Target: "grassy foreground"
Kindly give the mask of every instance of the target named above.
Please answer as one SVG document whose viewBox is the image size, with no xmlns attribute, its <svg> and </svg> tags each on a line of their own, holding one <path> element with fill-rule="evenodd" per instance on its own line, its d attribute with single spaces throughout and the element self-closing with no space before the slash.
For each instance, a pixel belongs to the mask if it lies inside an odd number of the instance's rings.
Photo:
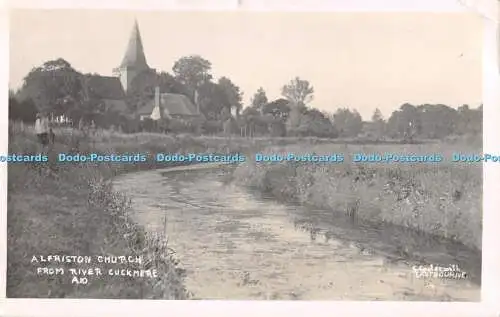
<svg viewBox="0 0 500 317">
<path fill-rule="evenodd" d="M 33 164 L 8 164 L 8 262 L 7 297 L 21 297 L 186 299 L 192 297 L 184 285 L 183 270 L 179 268 L 174 249 L 170 249 L 165 236 L 146 232 L 129 218 L 130 200 L 112 189 L 109 180 L 118 174 L 161 167 L 150 163 L 134 164 L 46 164 L 45 166 Z M 346 214 L 356 219 L 392 223 L 423 232 L 457 240 L 468 246 L 481 249 L 482 213 L 482 169 L 480 165 L 441 164 L 437 165 L 357 165 L 348 163 L 327 165 L 313 164 L 255 164 L 250 161 L 236 168 L 233 177 L 235 181 L 272 193 L 277 197 L 331 210 L 333 214 Z M 479 146 L 457 144 L 415 145 L 352 145 L 328 144 L 318 139 L 253 139 L 209 137 L 171 136 L 146 133 L 127 135 L 102 131 L 94 136 L 72 130 L 59 130 L 52 153 L 64 152 L 79 153 L 97 152 L 104 153 L 168 152 L 251 153 L 258 149 L 268 148 L 267 152 L 303 152 L 330 153 L 375 152 L 447 153 L 452 151 L 477 152 Z M 160 273 L 156 279 L 138 279 L 116 278 L 104 280 L 91 280 L 87 286 L 73 286 L 67 276 L 37 276 L 35 268 L 29 261 L 33 255 L 55 255 L 142 255 L 145 261 L 139 268 L 155 268 Z M 9 153 L 36 153 L 40 149 L 31 130 L 12 123 L 9 128 Z"/>
<path fill-rule="evenodd" d="M 267 163 L 257 163 L 250 161 L 238 167 L 233 175 L 235 181 L 271 194 L 282 200 L 297 202 L 319 208 L 331 210 L 333 215 L 346 215 L 354 220 L 360 220 L 372 223 L 390 223 L 422 233 L 457 241 L 469 247 L 481 250 L 482 224 L 482 164 L 471 164 L 446 162 L 437 164 L 358 164 L 350 162 L 350 155 L 354 153 L 382 153 L 386 152 L 423 154 L 438 153 L 450 157 L 452 152 L 472 153 L 480 153 L 482 146 L 477 143 L 451 143 L 412 145 L 345 145 L 337 144 L 323 145 L 274 147 L 267 149 L 264 153 L 343 153 L 346 159 L 344 163 L 333 164 Z"/>
<path fill-rule="evenodd" d="M 9 163 L 8 168 L 8 244 L 7 297 L 58 298 L 189 299 L 191 294 L 184 288 L 183 271 L 179 267 L 174 251 L 170 249 L 165 236 L 147 233 L 129 218 L 130 201 L 122 195 L 113 191 L 109 179 L 121 173 L 167 166 L 156 166 L 150 163 L 132 164 L 59 164 L 51 162 L 34 164 Z M 255 146 L 255 142 L 215 138 L 146 134 L 126 135 L 104 132 L 90 136 L 74 130 L 58 130 L 56 134 L 56 143 L 48 156 L 55 156 L 58 152 L 81 153 L 95 152 L 104 153 L 165 152 L 205 152 L 232 153 L 246 150 Z M 89 285 L 71 285 L 71 275 L 67 273 L 63 276 L 38 276 L 35 265 L 29 262 L 33 255 L 89 255 L 142 256 L 145 262 L 126 267 L 132 269 L 157 269 L 158 278 L 116 278 L 93 279 L 89 276 Z M 9 153 L 36 153 L 40 150 L 32 130 L 12 122 L 9 128 Z"/>
</svg>

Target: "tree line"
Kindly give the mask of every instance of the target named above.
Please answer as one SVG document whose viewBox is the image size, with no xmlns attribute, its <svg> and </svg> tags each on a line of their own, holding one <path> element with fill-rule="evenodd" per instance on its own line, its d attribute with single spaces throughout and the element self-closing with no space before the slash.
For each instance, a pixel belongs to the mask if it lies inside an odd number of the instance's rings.
<svg viewBox="0 0 500 317">
<path fill-rule="evenodd" d="M 360 114 L 354 109 L 341 107 L 332 113 L 314 108 L 314 88 L 309 81 L 296 76 L 281 88 L 282 97 L 275 100 L 269 100 L 264 89 L 259 87 L 251 99 L 251 104 L 244 107 L 242 100 L 243 94 L 239 87 L 226 76 L 215 80 L 212 74 L 212 63 L 199 55 L 184 56 L 173 64 L 172 73 L 152 70 L 143 72 L 134 78 L 125 97 L 127 109 L 107 109 L 99 96 L 93 95 L 84 89 L 86 82 L 93 74 L 84 74 L 74 69 L 70 63 L 61 58 L 49 61 L 38 67 L 33 68 L 25 77 L 19 91 L 9 93 L 9 119 L 33 122 L 37 111 L 46 111 L 55 116 L 64 116 L 73 122 L 92 121 L 100 128 L 120 127 L 123 132 L 153 131 L 174 132 L 188 132 L 208 134 L 228 133 L 249 136 L 311 136 L 333 138 L 340 137 L 347 138 L 363 136 L 374 139 L 415 138 L 440 139 L 453 135 L 480 135 L 482 131 L 482 106 L 472 110 L 467 104 L 456 109 L 442 104 L 431 104 L 413 105 L 406 102 L 386 118 L 376 108 L 370 121 L 364 122 Z M 138 119 L 135 115 L 138 109 L 153 99 L 156 86 L 160 88 L 161 92 L 183 94 L 198 106 L 205 119 L 202 123 L 194 123 L 187 119 L 183 120 L 163 119 L 158 122 Z"/>
</svg>

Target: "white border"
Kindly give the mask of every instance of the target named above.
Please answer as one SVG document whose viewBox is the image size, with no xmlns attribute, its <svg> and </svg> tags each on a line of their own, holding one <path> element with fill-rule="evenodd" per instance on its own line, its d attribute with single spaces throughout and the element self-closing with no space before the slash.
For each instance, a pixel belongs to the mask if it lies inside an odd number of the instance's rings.
<svg viewBox="0 0 500 317">
<path fill-rule="evenodd" d="M 0 165 L 0 228 L 1 232 L 0 247 L 0 301 L 0 316 L 68 316 L 98 316 L 102 315 L 131 316 L 149 315 L 160 312 L 173 316 L 189 316 L 212 315 L 220 317 L 225 316 L 265 316 L 342 314 L 340 316 L 357 316 L 365 314 L 380 316 L 392 315 L 397 316 L 419 316 L 423 313 L 428 316 L 499 316 L 500 308 L 498 304 L 500 279 L 500 255 L 498 245 L 497 227 L 500 223 L 500 212 L 495 208 L 500 201 L 497 191 L 500 174 L 500 167 L 490 164 L 484 166 L 484 217 L 482 303 L 384 302 L 310 302 L 212 301 L 89 300 L 56 299 L 52 300 L 18 299 L 5 299 L 6 243 L 6 178 L 7 174 L 6 165 Z M 497 57 L 497 4 L 495 0 L 475 1 L 468 0 L 461 3 L 451 0 L 380 0 L 376 1 L 370 0 L 239 0 L 226 0 L 207 1 L 201 0 L 131 0 L 112 3 L 99 0 L 15 0 L 8 4 L 10 7 L 39 8 L 100 8 L 136 10 L 229 10 L 238 9 L 243 10 L 334 11 L 456 11 L 473 10 L 484 17 L 485 31 L 484 37 L 483 86 L 484 116 L 484 152 L 500 153 L 500 142 L 497 137 L 500 133 L 500 100 L 498 95 L 499 79 Z M 0 55 L 3 62 L 0 79 L 0 97 L 4 102 L 0 108 L 0 125 L 5 133 L 0 136 L 1 153 L 7 153 L 7 98 L 9 55 L 8 28 L 8 16 L 5 10 L 5 0 L 0 0 L 1 9 L 0 14 Z"/>
</svg>

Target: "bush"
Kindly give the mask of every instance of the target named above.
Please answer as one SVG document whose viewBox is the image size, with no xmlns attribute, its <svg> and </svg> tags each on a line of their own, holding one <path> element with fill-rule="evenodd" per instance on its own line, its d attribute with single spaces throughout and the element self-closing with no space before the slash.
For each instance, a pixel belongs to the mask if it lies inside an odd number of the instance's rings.
<svg viewBox="0 0 500 317">
<path fill-rule="evenodd" d="M 222 122 L 217 120 L 209 120 L 205 121 L 202 127 L 203 132 L 207 134 L 216 134 L 222 132 L 223 130 Z"/>
<path fill-rule="evenodd" d="M 168 131 L 174 133 L 195 133 L 197 129 L 196 128 L 196 127 L 189 122 L 184 120 L 174 118 L 169 120 L 168 127 Z"/>
</svg>

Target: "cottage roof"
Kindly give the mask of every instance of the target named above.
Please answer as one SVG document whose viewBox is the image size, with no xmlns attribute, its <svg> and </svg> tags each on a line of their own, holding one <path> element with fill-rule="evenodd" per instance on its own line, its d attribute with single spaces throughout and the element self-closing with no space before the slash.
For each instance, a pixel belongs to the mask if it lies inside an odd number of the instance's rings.
<svg viewBox="0 0 500 317">
<path fill-rule="evenodd" d="M 166 94 L 161 94 L 160 99 L 160 104 L 164 106 L 162 110 L 170 115 L 198 115 L 197 109 L 191 101 L 184 95 L 178 94 L 164 93 Z"/>
<path fill-rule="evenodd" d="M 138 109 L 137 112 L 138 115 L 151 115 L 152 112 L 154 108 L 154 101 L 152 102 L 148 102 L 143 106 Z"/>
<path fill-rule="evenodd" d="M 182 94 L 162 93 L 160 96 L 160 103 L 161 113 L 165 115 L 176 116 L 197 116 L 199 115 L 196 107 L 189 98 Z M 154 99 L 147 102 L 144 106 L 139 109 L 137 113 L 140 115 L 150 115 L 154 109 L 155 103 Z"/>
<path fill-rule="evenodd" d="M 125 93 L 119 78 L 115 77 L 111 77 L 94 75 L 86 76 L 85 84 L 86 92 L 89 98 L 105 99 L 114 100 L 125 100 Z"/>
<path fill-rule="evenodd" d="M 105 101 L 104 99 L 104 104 L 106 107 L 106 111 L 119 112 L 122 114 L 129 113 L 129 109 L 125 100 L 114 100 L 106 99 Z"/>
</svg>

